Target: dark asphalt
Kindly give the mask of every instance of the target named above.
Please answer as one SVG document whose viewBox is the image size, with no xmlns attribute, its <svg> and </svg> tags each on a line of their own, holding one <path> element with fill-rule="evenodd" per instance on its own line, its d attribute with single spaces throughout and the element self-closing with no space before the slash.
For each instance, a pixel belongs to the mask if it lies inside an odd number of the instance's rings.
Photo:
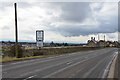
<svg viewBox="0 0 120 80">
<path fill-rule="evenodd" d="M 114 48 L 105 48 L 107 49 L 94 50 L 89 51 L 79 52 L 68 54 L 58 56 L 54 57 L 45 58 L 39 59 L 35 59 L 23 61 L 15 62 L 6 63 L 2 65 L 2 77 L 5 78 L 24 78 L 26 80 L 32 78 L 106 78 L 109 71 L 109 69 L 110 63 L 115 55 L 117 55 L 118 49 Z"/>
</svg>

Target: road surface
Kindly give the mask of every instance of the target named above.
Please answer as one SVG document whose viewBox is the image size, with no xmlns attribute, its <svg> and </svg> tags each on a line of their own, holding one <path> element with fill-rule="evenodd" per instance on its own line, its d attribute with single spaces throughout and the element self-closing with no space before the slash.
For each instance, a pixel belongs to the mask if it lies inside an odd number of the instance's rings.
<svg viewBox="0 0 120 80">
<path fill-rule="evenodd" d="M 117 54 L 118 49 L 114 48 L 105 48 L 107 49 L 92 50 L 90 51 L 78 52 L 67 54 L 51 57 L 39 59 L 35 59 L 23 61 L 16 62 L 4 63 L 2 66 L 2 77 L 5 78 L 12 78 L 12 80 L 16 79 L 17 78 L 23 78 L 25 80 L 32 78 L 106 78 L 109 71 L 109 67 L 112 60 L 118 53 Z"/>
</svg>

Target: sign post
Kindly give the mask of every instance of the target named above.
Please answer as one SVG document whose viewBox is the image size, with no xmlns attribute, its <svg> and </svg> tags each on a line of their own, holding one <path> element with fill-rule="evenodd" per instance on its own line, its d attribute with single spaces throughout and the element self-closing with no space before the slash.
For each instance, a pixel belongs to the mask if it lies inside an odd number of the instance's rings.
<svg viewBox="0 0 120 80">
<path fill-rule="evenodd" d="M 43 47 L 44 35 L 44 31 L 42 30 L 37 30 L 36 33 L 36 44 L 38 48 L 39 46 L 39 48 Z"/>
</svg>

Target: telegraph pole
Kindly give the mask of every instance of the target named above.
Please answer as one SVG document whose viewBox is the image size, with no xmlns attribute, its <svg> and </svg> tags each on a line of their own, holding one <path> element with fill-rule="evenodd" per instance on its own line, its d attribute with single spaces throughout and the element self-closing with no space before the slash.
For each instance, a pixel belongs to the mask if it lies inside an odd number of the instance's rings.
<svg viewBox="0 0 120 80">
<path fill-rule="evenodd" d="M 18 57 L 18 35 L 17 22 L 17 5 L 18 4 L 14 3 L 15 13 L 15 51 L 16 55 L 15 53 L 16 57 Z"/>
</svg>

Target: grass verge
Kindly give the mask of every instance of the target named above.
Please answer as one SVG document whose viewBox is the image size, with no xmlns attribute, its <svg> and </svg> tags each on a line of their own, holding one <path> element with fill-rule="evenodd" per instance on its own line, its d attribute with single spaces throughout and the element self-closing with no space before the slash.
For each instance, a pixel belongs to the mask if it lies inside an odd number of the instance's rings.
<svg viewBox="0 0 120 80">
<path fill-rule="evenodd" d="M 21 58 L 11 57 L 6 57 L 2 58 L 2 60 L 0 62 L 5 63 L 6 62 L 17 61 L 21 61 L 26 60 L 39 58 L 44 58 L 48 56 L 32 56 L 30 57 L 25 57 Z"/>
<path fill-rule="evenodd" d="M 21 58 L 12 57 L 6 56 L 3 57 L 0 61 L 0 62 L 5 63 L 6 62 L 17 61 L 30 60 L 30 59 L 43 58 L 53 56 L 64 54 L 76 52 L 84 51 L 93 50 L 100 49 L 102 48 L 97 48 L 83 47 L 67 47 L 63 48 L 51 48 L 43 49 L 45 48 L 38 50 L 31 50 L 27 51 L 27 55 L 29 55 L 29 57 L 25 56 Z"/>
<path fill-rule="evenodd" d="M 11 57 L 3 57 L 5 58 L 0 57 L 0 64 L 1 62 L 4 63 L 8 62 L 19 61 L 28 60 L 41 58 L 45 58 L 53 56 L 57 56 L 58 54 L 54 55 L 45 55 L 37 56 L 25 57 L 21 58 Z"/>
</svg>

